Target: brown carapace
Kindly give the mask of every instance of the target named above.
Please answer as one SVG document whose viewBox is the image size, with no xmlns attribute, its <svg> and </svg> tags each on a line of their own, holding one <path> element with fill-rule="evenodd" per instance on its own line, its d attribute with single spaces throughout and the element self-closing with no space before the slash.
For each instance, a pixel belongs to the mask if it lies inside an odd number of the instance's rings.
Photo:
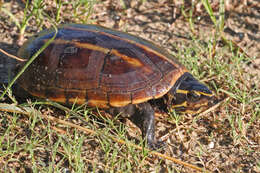
<svg viewBox="0 0 260 173">
<path fill-rule="evenodd" d="M 143 135 L 147 140 L 149 147 L 153 147 L 155 143 L 154 136 L 154 109 L 150 101 L 161 98 L 169 109 L 174 108 L 178 111 L 192 113 L 196 113 L 209 107 L 212 103 L 213 97 L 212 93 L 207 87 L 200 83 L 189 73 L 185 67 L 164 50 L 150 42 L 138 37 L 125 33 L 95 25 L 68 24 L 58 28 L 58 32 L 54 40 L 36 59 L 26 70 L 18 80 L 18 84 L 33 96 L 44 98 L 67 104 L 81 104 L 86 103 L 90 106 L 104 108 L 113 114 L 124 113 L 134 117 L 139 117 Z M 54 36 L 55 31 L 52 28 L 41 32 L 27 42 L 19 51 L 19 56 L 25 58 L 30 58 L 50 39 Z"/>
</svg>

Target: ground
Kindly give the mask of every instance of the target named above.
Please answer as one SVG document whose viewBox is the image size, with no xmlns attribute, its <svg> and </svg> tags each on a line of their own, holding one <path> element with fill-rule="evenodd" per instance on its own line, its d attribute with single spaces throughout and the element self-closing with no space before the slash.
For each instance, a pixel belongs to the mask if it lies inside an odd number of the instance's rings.
<svg viewBox="0 0 260 173">
<path fill-rule="evenodd" d="M 135 1 L 105 0 L 96 2 L 91 9 L 91 3 L 74 11 L 75 7 L 73 3 L 64 3 L 61 9 L 62 13 L 57 20 L 58 5 L 51 1 L 45 0 L 43 11 L 60 23 L 74 22 L 79 23 L 85 22 L 98 24 L 130 33 L 145 38 L 166 49 L 178 59 L 201 81 L 208 85 L 219 100 L 223 100 L 219 106 L 206 114 L 195 115 L 177 115 L 173 112 L 166 115 L 156 114 L 156 137 L 168 144 L 159 152 L 213 172 L 260 172 L 260 75 L 260 4 L 258 0 L 243 0 L 225 1 L 225 14 L 224 37 L 233 42 L 232 46 L 221 39 L 217 30 L 205 9 L 202 2 L 197 1 L 192 4 L 180 1 L 171 2 L 166 0 L 158 1 Z M 89 136 L 67 125 L 51 122 L 38 117 L 30 118 L 22 115 L 14 116 L 18 119 L 13 120 L 13 113 L 2 111 L 0 117 L 1 148 L 0 153 L 0 172 L 11 171 L 29 172 L 53 167 L 54 171 L 65 169 L 76 172 L 81 170 L 78 165 L 82 165 L 82 171 L 105 172 L 112 170 L 116 172 L 168 172 L 192 172 L 190 168 L 153 156 L 148 156 L 139 151 L 132 150 L 107 138 L 97 135 Z M 38 106 L 28 103 L 28 107 L 39 110 L 43 115 L 50 115 L 96 131 L 102 129 L 101 133 L 120 137 L 121 133 L 132 142 L 140 141 L 140 131 L 128 120 L 123 120 L 126 126 L 121 127 L 121 121 L 115 120 L 115 124 L 106 119 L 99 118 L 94 115 L 97 111 L 92 109 L 72 110 L 81 115 L 88 115 L 80 118 L 68 111 L 62 111 L 57 108 L 44 105 Z M 0 14 L 0 48 L 11 54 L 16 55 L 20 46 L 28 37 L 42 29 L 50 27 L 51 23 L 43 17 L 33 17 L 29 22 L 24 34 L 21 34 L 19 27 L 7 13 L 3 11 Z M 12 77 L 12 72 L 17 62 L 0 52 L 0 83 L 8 83 Z M 25 1 L 0 1 L 0 9 L 8 11 L 21 23 L 24 13 Z M 218 12 L 220 6 L 219 1 L 213 0 L 210 4 L 217 19 L 221 18 Z M 10 103 L 7 98 L 2 103 Z M 88 10 L 92 12 L 89 16 Z M 231 49 L 237 46 L 238 49 Z"/>
</svg>

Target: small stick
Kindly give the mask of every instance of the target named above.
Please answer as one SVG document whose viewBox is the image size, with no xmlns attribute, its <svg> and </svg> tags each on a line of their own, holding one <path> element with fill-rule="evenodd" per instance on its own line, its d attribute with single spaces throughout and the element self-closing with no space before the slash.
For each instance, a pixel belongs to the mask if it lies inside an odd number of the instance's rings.
<svg viewBox="0 0 260 173">
<path fill-rule="evenodd" d="M 23 59 L 16 56 L 8 53 L 0 48 L 0 52 L 1 52 L 6 55 L 9 56 L 9 57 L 22 62 L 27 61 L 26 59 Z"/>
<path fill-rule="evenodd" d="M 0 111 L 13 112 L 24 114 L 28 116 L 31 116 L 31 114 L 30 110 L 41 116 L 42 118 L 61 124 L 69 126 L 73 128 L 75 128 L 88 134 L 97 135 L 101 135 L 97 132 L 83 127 L 64 120 L 59 119 L 49 115 L 45 115 L 41 113 L 30 108 L 21 108 L 17 106 L 6 104 L 1 104 L 0 102 Z M 139 150 L 145 150 L 149 151 L 150 154 L 154 156 L 160 157 L 166 160 L 169 160 L 177 164 L 179 164 L 201 172 L 209 172 L 209 171 L 191 164 L 185 162 L 166 155 L 164 154 L 158 153 L 160 152 L 150 150 L 131 143 L 126 143 L 124 140 L 118 139 L 112 136 L 109 136 L 112 140 L 116 142 L 124 145 L 127 144 Z"/>
</svg>

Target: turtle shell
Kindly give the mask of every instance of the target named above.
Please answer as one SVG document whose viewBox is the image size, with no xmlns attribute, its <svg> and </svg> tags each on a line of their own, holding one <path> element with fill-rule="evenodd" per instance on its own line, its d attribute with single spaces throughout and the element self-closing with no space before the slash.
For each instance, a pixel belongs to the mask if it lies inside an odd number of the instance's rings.
<svg viewBox="0 0 260 173">
<path fill-rule="evenodd" d="M 18 84 L 31 94 L 38 97 L 47 98 L 51 100 L 68 104 L 78 103 L 79 104 L 87 103 L 91 106 L 96 106 L 101 108 L 116 107 L 122 107 L 131 104 L 137 104 L 161 97 L 167 93 L 173 86 L 179 77 L 188 70 L 164 50 L 160 48 L 148 41 L 132 35 L 95 25 L 68 24 L 58 28 L 58 32 L 55 39 L 35 60 L 25 71 L 19 79 Z M 18 53 L 19 57 L 28 58 L 32 57 L 48 40 L 54 36 L 55 31 L 51 29 L 42 32 L 38 34 L 25 43 Z"/>
</svg>

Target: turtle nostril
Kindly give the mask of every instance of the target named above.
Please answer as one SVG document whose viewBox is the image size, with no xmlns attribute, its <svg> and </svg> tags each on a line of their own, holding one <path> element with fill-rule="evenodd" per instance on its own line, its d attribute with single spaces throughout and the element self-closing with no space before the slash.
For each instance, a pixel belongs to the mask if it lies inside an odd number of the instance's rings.
<svg viewBox="0 0 260 173">
<path fill-rule="evenodd" d="M 209 102 L 209 106 L 213 106 L 217 104 L 218 102 L 219 104 L 219 100 L 215 97 L 213 97 Z"/>
</svg>

